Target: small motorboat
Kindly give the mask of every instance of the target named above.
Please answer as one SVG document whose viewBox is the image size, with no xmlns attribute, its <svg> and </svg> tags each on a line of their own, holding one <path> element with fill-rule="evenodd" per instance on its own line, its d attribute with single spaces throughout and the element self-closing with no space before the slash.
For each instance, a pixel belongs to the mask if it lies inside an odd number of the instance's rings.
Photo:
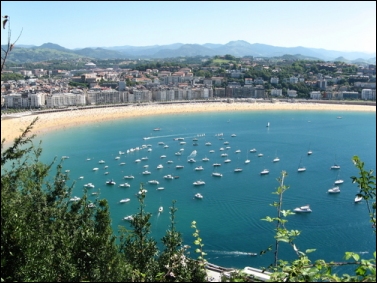
<svg viewBox="0 0 377 283">
<path fill-rule="evenodd" d="M 269 170 L 265 169 L 261 171 L 260 174 L 263 175 L 269 174 Z"/>
<path fill-rule="evenodd" d="M 130 215 L 125 217 L 124 216 L 123 220 L 130 221 L 132 221 L 134 219 L 132 215 Z"/>
<path fill-rule="evenodd" d="M 356 195 L 356 196 L 354 200 L 355 203 L 361 202 L 363 198 L 363 197 L 359 195 Z"/>
<path fill-rule="evenodd" d="M 328 193 L 332 193 L 332 194 L 336 193 L 340 193 L 340 189 L 339 186 L 336 186 L 328 190 Z"/>
<path fill-rule="evenodd" d="M 200 180 L 196 181 L 192 184 L 196 186 L 202 185 L 205 185 L 205 182 Z"/>
<path fill-rule="evenodd" d="M 114 185 L 117 183 L 115 181 L 111 180 L 110 180 L 105 183 L 108 185 Z"/>
<path fill-rule="evenodd" d="M 158 210 L 160 214 L 162 211 L 163 213 L 163 207 L 161 205 Z"/>
<path fill-rule="evenodd" d="M 294 212 L 303 213 L 308 212 L 312 212 L 312 210 L 311 210 L 309 205 L 305 205 L 305 206 L 298 207 L 294 209 Z"/>
<path fill-rule="evenodd" d="M 130 198 L 125 198 L 127 199 L 122 199 L 121 198 L 120 203 L 125 203 L 130 201 Z"/>
<path fill-rule="evenodd" d="M 202 199 L 203 197 L 200 193 L 196 193 L 195 196 L 195 198 Z"/>
<path fill-rule="evenodd" d="M 213 176 L 218 177 L 222 177 L 222 174 L 217 172 L 213 172 L 212 175 Z"/>
</svg>

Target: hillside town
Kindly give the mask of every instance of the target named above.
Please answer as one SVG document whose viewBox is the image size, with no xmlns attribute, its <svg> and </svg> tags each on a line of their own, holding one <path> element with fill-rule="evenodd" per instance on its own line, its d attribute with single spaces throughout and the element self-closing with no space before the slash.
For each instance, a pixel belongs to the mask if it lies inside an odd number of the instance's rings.
<svg viewBox="0 0 377 283">
<path fill-rule="evenodd" d="M 177 59 L 172 62 L 130 61 L 118 60 L 92 60 L 80 61 L 79 68 L 54 68 L 54 64 L 45 64 L 47 68 L 34 68 L 29 63 L 28 67 L 12 64 L 3 71 L 1 81 L 1 109 L 46 109 L 131 103 L 168 102 L 195 100 L 238 99 L 298 99 L 321 100 L 376 100 L 376 66 L 369 64 L 349 64 L 342 62 L 332 62 L 301 60 L 293 58 L 254 58 L 250 56 L 241 58 L 226 55 L 200 59 L 200 63 L 193 64 L 185 63 L 186 59 Z"/>
</svg>

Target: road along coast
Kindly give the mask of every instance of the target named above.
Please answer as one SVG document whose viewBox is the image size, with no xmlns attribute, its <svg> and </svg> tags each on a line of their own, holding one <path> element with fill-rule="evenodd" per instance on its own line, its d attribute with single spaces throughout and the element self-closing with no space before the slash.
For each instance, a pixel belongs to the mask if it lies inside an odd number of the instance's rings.
<svg viewBox="0 0 377 283">
<path fill-rule="evenodd" d="M 1 138 L 6 140 L 5 145 L 10 143 L 21 134 L 21 130 L 23 130 L 37 117 L 39 118 L 31 133 L 37 135 L 48 132 L 58 130 L 65 130 L 71 127 L 93 123 L 97 123 L 119 119 L 131 119 L 142 116 L 161 115 L 186 115 L 197 112 L 248 111 L 291 111 L 295 110 L 300 111 L 331 111 L 335 112 L 354 111 L 359 111 L 376 112 L 375 105 L 328 104 L 322 103 L 305 102 L 295 103 L 278 101 L 273 103 L 269 102 L 235 102 L 231 103 L 225 102 L 208 102 L 202 103 L 198 102 L 184 103 L 157 103 L 135 104 L 116 107 L 86 108 L 61 111 L 51 111 L 47 113 L 26 113 L 29 115 L 2 116 L 1 123 Z"/>
</svg>

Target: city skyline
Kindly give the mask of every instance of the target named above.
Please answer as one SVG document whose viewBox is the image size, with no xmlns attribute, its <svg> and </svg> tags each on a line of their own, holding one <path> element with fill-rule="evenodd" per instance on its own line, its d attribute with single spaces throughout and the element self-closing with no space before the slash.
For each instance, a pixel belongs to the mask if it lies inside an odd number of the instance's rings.
<svg viewBox="0 0 377 283">
<path fill-rule="evenodd" d="M 357 2 L 343 2 L 340 6 L 338 2 L 255 2 L 158 2 L 90 2 L 62 2 L 58 1 L 48 2 L 23 2 L 1 1 L 2 16 L 7 15 L 11 18 L 12 40 L 23 30 L 17 45 L 40 45 L 51 42 L 70 49 L 90 47 L 137 46 L 149 46 L 179 43 L 188 44 L 203 44 L 207 43 L 222 44 L 237 40 L 283 47 L 294 47 L 299 46 L 340 51 L 356 51 L 370 53 L 376 53 L 376 3 L 367 1 Z M 8 33 L 2 32 L 2 44 L 6 43 Z"/>
</svg>

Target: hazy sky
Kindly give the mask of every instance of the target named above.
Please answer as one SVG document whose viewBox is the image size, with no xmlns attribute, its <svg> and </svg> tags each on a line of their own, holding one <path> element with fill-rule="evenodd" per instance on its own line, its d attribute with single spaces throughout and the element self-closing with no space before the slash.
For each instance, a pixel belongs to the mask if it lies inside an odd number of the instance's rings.
<svg viewBox="0 0 377 283">
<path fill-rule="evenodd" d="M 285 47 L 294 47 L 299 46 L 341 51 L 351 51 L 376 52 L 376 1 L 306 2 L 268 2 L 264 1 L 240 2 L 171 2 L 97 1 L 83 2 L 79 1 L 71 2 L 50 1 L 46 2 L 32 1 L 1 1 L 1 16 L 10 15 L 11 21 L 12 37 L 16 37 L 23 28 L 22 35 L 17 44 L 39 45 L 49 42 L 55 43 L 67 48 L 104 47 L 129 45 L 136 46 L 162 45 L 176 43 L 198 44 L 211 43 L 224 44 L 234 40 L 244 40 L 250 43 L 259 43 Z M 2 29 L 1 44 L 7 43 L 7 31 Z"/>
</svg>

